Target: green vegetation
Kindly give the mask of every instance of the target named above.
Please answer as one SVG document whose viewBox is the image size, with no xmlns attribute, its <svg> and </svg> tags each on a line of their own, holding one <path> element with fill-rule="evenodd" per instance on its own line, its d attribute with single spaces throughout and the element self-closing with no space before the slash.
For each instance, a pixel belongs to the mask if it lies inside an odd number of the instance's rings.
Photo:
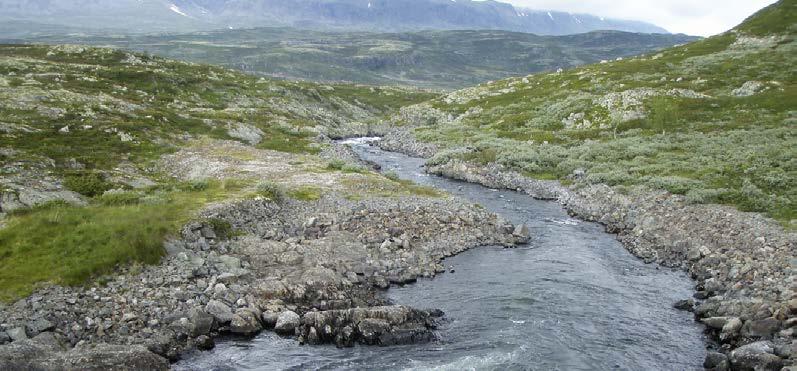
<svg viewBox="0 0 797 371">
<path fill-rule="evenodd" d="M 78 46 L 0 45 L 0 193 L 42 185 L 48 190 L 64 188 L 84 195 L 89 205 L 82 208 L 57 201 L 10 213 L 0 231 L 0 301 L 10 301 L 30 293 L 39 284 L 77 285 L 113 271 L 119 265 L 157 262 L 163 254 L 162 243 L 210 202 L 246 197 L 255 188 L 251 181 L 230 180 L 198 180 L 177 184 L 161 169 L 162 157 L 197 142 L 216 143 L 220 140 L 236 140 L 259 149 L 312 154 L 322 148 L 316 141 L 319 131 L 334 130 L 342 123 L 377 121 L 396 109 L 396 104 L 417 103 L 433 95 L 404 89 L 286 82 L 251 76 L 217 67 L 198 65 L 114 50 Z M 319 199 L 321 190 L 306 187 L 291 192 L 289 196 L 304 200 Z M 222 238 L 234 235 L 232 227 L 221 220 L 206 220 Z M 285 192 L 260 184 L 256 189 L 257 194 L 274 199 L 284 197 Z M 238 161 L 253 160 L 251 152 L 229 154 Z M 142 189 L 130 190 L 137 179 L 145 179 Z"/>
<path fill-rule="evenodd" d="M 218 183 L 213 183 L 204 191 L 181 191 L 182 187 L 177 187 L 151 190 L 152 195 L 161 199 L 162 203 L 148 203 L 141 197 L 137 201 L 128 193 L 106 195 L 88 207 L 77 207 L 60 202 L 52 203 L 16 213 L 8 218 L 6 228 L 0 229 L 0 301 L 10 301 L 28 294 L 38 285 L 44 283 L 67 285 L 79 285 L 94 277 L 111 272 L 119 265 L 134 262 L 157 263 L 163 254 L 163 242 L 167 236 L 176 234 L 182 226 L 207 202 L 227 198 L 241 190 L 230 186 L 225 189 Z M 228 236 L 232 233 L 229 224 L 209 221 L 219 235 Z"/>
<path fill-rule="evenodd" d="M 319 200 L 322 196 L 322 191 L 319 187 L 309 186 L 300 186 L 287 192 L 288 196 L 294 199 L 301 201 L 314 201 Z"/>
<path fill-rule="evenodd" d="M 418 139 L 436 143 L 445 149 L 430 162 L 437 165 L 453 160 L 485 164 L 495 162 L 534 178 L 573 181 L 572 173 L 584 170 L 586 182 L 623 186 L 641 185 L 685 195 L 689 202 L 729 204 L 745 211 L 762 212 L 793 228 L 797 206 L 797 105 L 797 71 L 791 67 L 797 63 L 797 54 L 795 1 L 779 2 L 747 20 L 736 30 L 704 40 L 635 58 L 587 66 L 567 71 L 499 81 L 456 92 L 405 111 L 413 111 L 402 116 L 403 124 L 415 126 Z"/>
<path fill-rule="evenodd" d="M 353 200 L 361 199 L 365 194 L 380 197 L 391 197 L 411 195 L 426 197 L 443 197 L 442 193 L 431 187 L 422 186 L 414 183 L 412 181 L 400 179 L 395 172 L 389 172 L 383 175 L 372 173 L 361 174 L 361 176 L 350 178 L 342 182 L 347 186 L 349 195 L 347 197 Z"/>
<path fill-rule="evenodd" d="M 260 28 L 228 30 L 179 35 L 135 36 L 79 36 L 75 33 L 50 33 L 58 36 L 31 38 L 32 42 L 103 45 L 148 52 L 156 55 L 224 66 L 255 74 L 315 81 L 348 81 L 377 85 L 401 85 L 434 88 L 459 88 L 492 80 L 569 67 L 634 55 L 692 41 L 697 38 L 682 35 L 642 34 L 609 31 L 563 36 L 538 36 L 532 34 L 490 30 L 468 31 L 431 31 L 402 33 L 318 32 L 285 28 Z M 412 103 L 403 95 L 376 94 L 363 95 L 358 87 L 338 86 L 332 94 L 343 98 L 350 93 L 367 105 L 394 104 L 396 108 Z"/>
<path fill-rule="evenodd" d="M 257 185 L 257 194 L 264 198 L 278 203 L 283 201 L 286 197 L 286 193 L 283 187 L 275 183 L 269 182 L 263 182 Z"/>
<path fill-rule="evenodd" d="M 100 195 L 114 186 L 106 181 L 102 175 L 98 173 L 91 172 L 89 173 L 85 173 L 65 176 L 64 185 L 69 189 L 85 196 L 92 197 Z"/>
</svg>

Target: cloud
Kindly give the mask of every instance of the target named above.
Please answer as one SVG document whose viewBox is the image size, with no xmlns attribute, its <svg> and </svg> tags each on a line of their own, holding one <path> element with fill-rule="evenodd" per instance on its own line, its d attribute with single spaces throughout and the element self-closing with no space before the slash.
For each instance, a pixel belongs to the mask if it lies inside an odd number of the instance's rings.
<svg viewBox="0 0 797 371">
<path fill-rule="evenodd" d="M 612 18 L 629 19 L 650 22 L 665 28 L 671 32 L 707 36 L 723 32 L 733 27 L 758 10 L 777 1 L 775 0 L 500 0 L 518 6 L 542 10 L 554 10 L 578 13 L 587 13 Z"/>
</svg>

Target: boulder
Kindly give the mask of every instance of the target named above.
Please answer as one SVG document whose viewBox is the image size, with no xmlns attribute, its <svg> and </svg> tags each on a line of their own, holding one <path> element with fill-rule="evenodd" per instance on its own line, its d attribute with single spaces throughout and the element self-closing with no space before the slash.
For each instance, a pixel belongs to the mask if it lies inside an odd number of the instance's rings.
<svg viewBox="0 0 797 371">
<path fill-rule="evenodd" d="M 7 330 L 7 333 L 11 340 L 15 341 L 15 342 L 24 340 L 28 339 L 28 337 L 25 328 L 21 327 L 16 327 L 11 329 Z"/>
<path fill-rule="evenodd" d="M 233 313 L 230 307 L 226 304 L 220 301 L 216 300 L 210 300 L 205 307 L 204 311 L 208 313 L 214 317 L 219 324 L 225 325 L 231 322 L 233 317 Z"/>
<path fill-rule="evenodd" d="M 729 318 L 727 317 L 710 317 L 706 318 L 703 318 L 701 321 L 707 326 L 713 329 L 720 330 L 724 327 L 729 320 Z"/>
<path fill-rule="evenodd" d="M 782 366 L 782 362 L 781 358 L 775 355 L 773 343 L 769 341 L 758 341 L 738 348 L 732 351 L 729 358 L 733 370 L 749 370 L 762 371 L 769 370 L 778 371 Z"/>
<path fill-rule="evenodd" d="M 11 341 L 11 337 L 4 331 L 0 331 L 0 345 L 5 344 Z"/>
<path fill-rule="evenodd" d="M 215 324 L 216 318 L 212 315 L 199 308 L 193 308 L 189 313 L 188 319 L 191 325 L 191 336 L 196 337 L 202 335 L 206 335 L 210 333 L 213 328 Z"/>
<path fill-rule="evenodd" d="M 42 332 L 54 330 L 55 326 L 51 322 L 44 318 L 37 318 L 31 321 L 26 324 L 27 334 L 30 336 L 35 336 Z"/>
<path fill-rule="evenodd" d="M 715 352 L 709 352 L 706 356 L 704 361 L 703 366 L 706 370 L 719 371 L 726 371 L 730 369 L 730 364 L 726 355 L 721 353 Z"/>
<path fill-rule="evenodd" d="M 773 335 L 779 331 L 781 322 L 775 318 L 771 317 L 763 319 L 747 321 L 742 328 L 742 335 L 746 337 L 758 337 L 767 339 L 772 338 Z"/>
<path fill-rule="evenodd" d="M 695 302 L 691 299 L 686 299 L 676 302 L 673 306 L 674 308 L 680 310 L 692 312 L 694 309 Z"/>
<path fill-rule="evenodd" d="M 67 340 L 61 335 L 53 332 L 42 332 L 31 339 L 31 341 L 46 348 L 49 351 L 56 352 L 68 350 Z"/>
<path fill-rule="evenodd" d="M 517 226 L 516 226 L 513 232 L 513 236 L 517 238 L 519 243 L 528 243 L 531 237 L 530 232 L 528 228 L 525 224 L 521 224 Z"/>
<path fill-rule="evenodd" d="M 274 328 L 276 332 L 285 334 L 289 333 L 293 333 L 297 327 L 301 325 L 301 319 L 299 315 L 292 311 L 283 311 L 279 316 L 275 324 Z"/>
<path fill-rule="evenodd" d="M 730 318 L 722 328 L 720 334 L 720 340 L 725 341 L 729 340 L 737 336 L 743 324 L 739 318 L 734 317 Z"/>
<path fill-rule="evenodd" d="M 436 327 L 436 318 L 443 315 L 441 311 L 424 311 L 402 306 L 385 306 L 383 307 L 357 308 L 341 310 L 333 310 L 307 313 L 303 319 L 303 325 L 300 329 L 300 336 L 306 341 L 312 344 L 333 343 L 339 346 L 351 346 L 357 343 L 369 345 L 394 345 L 420 343 L 429 341 L 434 338 L 433 331 Z"/>
<path fill-rule="evenodd" d="M 259 314 L 250 309 L 243 308 L 240 309 L 234 314 L 230 324 L 230 331 L 235 334 L 250 336 L 262 331 L 262 325 L 259 318 Z"/>
</svg>

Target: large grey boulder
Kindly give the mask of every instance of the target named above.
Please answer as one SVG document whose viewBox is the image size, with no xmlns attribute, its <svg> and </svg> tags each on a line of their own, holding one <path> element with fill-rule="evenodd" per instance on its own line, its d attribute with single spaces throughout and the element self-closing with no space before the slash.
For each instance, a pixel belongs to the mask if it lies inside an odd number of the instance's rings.
<svg viewBox="0 0 797 371">
<path fill-rule="evenodd" d="M 732 351 L 729 358 L 733 370 L 752 371 L 764 371 L 771 370 L 775 371 L 780 370 L 782 366 L 782 362 L 781 358 L 774 354 L 774 346 L 772 342 L 768 341 L 758 341 L 738 348 Z"/>
<path fill-rule="evenodd" d="M 301 326 L 301 319 L 299 315 L 292 311 L 283 311 L 279 316 L 275 325 L 275 331 L 279 333 L 293 333 L 297 327 Z"/>
<path fill-rule="evenodd" d="M 261 331 L 263 328 L 259 318 L 259 313 L 257 313 L 253 310 L 245 308 L 240 309 L 234 314 L 230 324 L 230 331 L 235 334 L 244 335 L 253 335 Z"/>
<path fill-rule="evenodd" d="M 216 318 L 212 315 L 199 308 L 193 308 L 189 313 L 188 319 L 191 325 L 191 336 L 196 337 L 202 335 L 206 335 L 210 333 L 213 328 L 215 324 Z"/>
<path fill-rule="evenodd" d="M 15 342 L 24 340 L 28 339 L 28 337 L 26 331 L 24 327 L 17 327 L 7 330 L 7 333 L 10 338 Z"/>
<path fill-rule="evenodd" d="M 219 324 L 225 325 L 231 322 L 233 318 L 233 313 L 230 307 L 226 304 L 220 301 L 216 300 L 211 300 L 205 307 L 205 311 L 213 316 Z"/>
<path fill-rule="evenodd" d="M 437 324 L 436 318 L 443 316 L 441 311 L 425 311 L 403 306 L 384 306 L 382 307 L 358 308 L 342 310 L 335 310 L 312 312 L 305 314 L 300 332 L 301 337 L 307 342 L 312 344 L 333 343 L 339 346 L 351 346 L 357 343 L 369 345 L 393 345 L 419 343 L 426 342 L 435 338 L 433 332 Z"/>
<path fill-rule="evenodd" d="M 780 328 L 781 322 L 773 317 L 763 319 L 747 321 L 742 328 L 742 335 L 748 337 L 758 337 L 768 339 L 778 332 Z"/>
</svg>

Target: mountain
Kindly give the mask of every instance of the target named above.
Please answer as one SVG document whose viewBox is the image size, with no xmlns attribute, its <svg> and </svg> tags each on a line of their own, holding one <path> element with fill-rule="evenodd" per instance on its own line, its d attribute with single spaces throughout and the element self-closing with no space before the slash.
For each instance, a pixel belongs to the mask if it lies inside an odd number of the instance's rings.
<svg viewBox="0 0 797 371">
<path fill-rule="evenodd" d="M 24 41 L 49 44 L 68 43 L 101 45 L 147 52 L 166 57 L 220 65 L 258 74 L 283 78 L 322 81 L 347 81 L 380 85 L 408 85 L 435 88 L 460 88 L 488 81 L 543 71 L 549 71 L 634 55 L 696 40 L 698 38 L 682 35 L 629 33 L 617 31 L 602 31 L 566 36 L 539 36 L 531 34 L 502 31 L 438 31 L 395 33 L 337 32 L 310 31 L 287 28 L 261 28 L 257 29 L 227 30 L 177 35 L 129 36 L 87 36 L 71 35 L 31 38 Z"/>
<path fill-rule="evenodd" d="M 496 1 L 448 0 L 185 0 L 0 0 L 0 20 L 21 20 L 89 29 L 101 28 L 129 32 L 146 32 L 205 30 L 219 28 L 231 28 L 275 26 L 291 26 L 300 28 L 384 31 L 410 31 L 426 29 L 446 30 L 455 29 L 478 29 L 501 30 L 548 35 L 561 35 L 603 30 L 651 33 L 668 33 L 658 26 L 641 22 L 609 19 L 583 14 L 529 10 Z"/>
<path fill-rule="evenodd" d="M 414 127 L 414 136 L 441 149 L 429 163 L 440 167 L 463 162 L 477 165 L 496 164 L 533 178 L 615 186 L 622 193 L 639 186 L 684 195 L 689 203 L 714 203 L 732 205 L 743 211 L 761 212 L 793 229 L 797 218 L 797 69 L 797 0 L 782 0 L 753 16 L 731 31 L 700 41 L 620 61 L 596 64 L 560 72 L 506 79 L 462 90 L 405 110 L 397 119 L 403 126 Z"/>
</svg>

